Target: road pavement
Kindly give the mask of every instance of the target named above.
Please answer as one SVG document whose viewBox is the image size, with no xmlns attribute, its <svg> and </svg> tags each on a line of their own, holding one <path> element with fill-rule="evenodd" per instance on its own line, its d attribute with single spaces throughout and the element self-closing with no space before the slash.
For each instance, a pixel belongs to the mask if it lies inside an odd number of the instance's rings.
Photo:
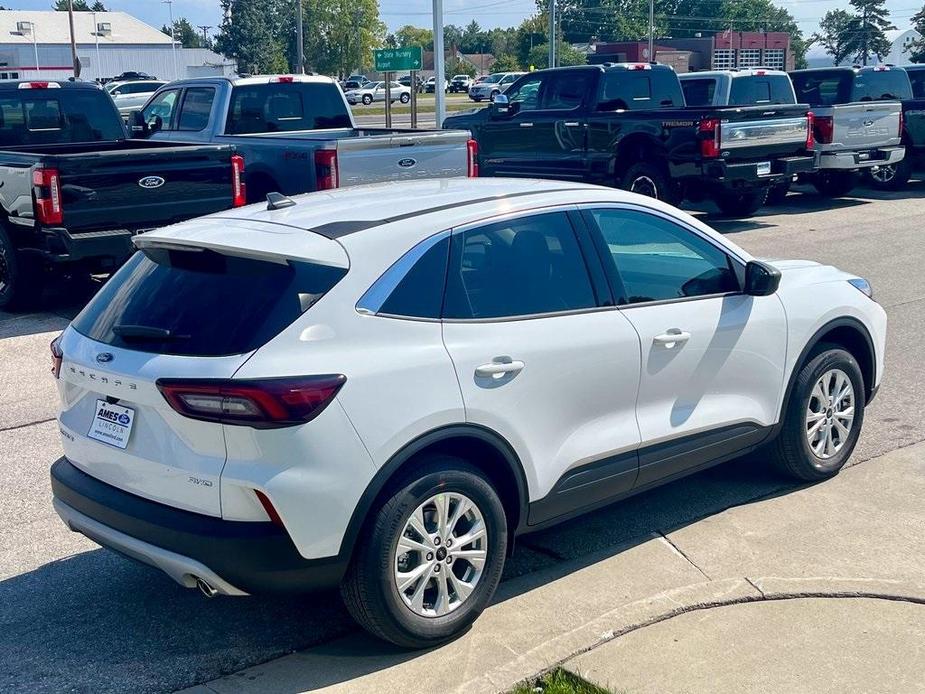
<svg viewBox="0 0 925 694">
<path fill-rule="evenodd" d="M 199 684 L 296 651 L 304 669 L 347 686 L 386 670 L 398 676 L 425 656 L 398 653 L 359 634 L 334 594 L 293 598 L 204 599 L 155 571 L 127 561 L 64 529 L 50 507 L 47 468 L 61 454 L 53 421 L 57 397 L 48 370 L 48 343 L 81 306 L 83 291 L 68 288 L 50 297 L 44 311 L 23 317 L 0 313 L 0 449 L 6 474 L 0 493 L 0 691 L 157 692 Z M 670 539 L 697 528 L 709 529 L 732 508 L 755 508 L 797 489 L 765 470 L 755 459 L 743 459 L 708 471 L 522 540 L 509 564 L 498 600 L 478 624 L 498 629 L 491 638 L 492 652 L 456 664 L 475 678 L 495 664 L 509 673 L 526 671 L 501 663 L 510 652 L 520 658 L 534 645 L 558 639 L 563 658 L 583 628 L 613 606 L 642 601 L 706 581 L 699 566 L 715 581 L 734 581 L 711 587 L 758 594 L 743 582 L 752 548 L 727 541 L 727 534 L 696 546 L 700 559 L 680 562 Z M 920 336 L 925 330 L 925 234 L 925 184 L 915 184 L 903 194 L 860 193 L 843 201 L 828 201 L 808 193 L 792 194 L 785 205 L 738 223 L 711 218 L 709 211 L 698 212 L 748 251 L 764 257 L 804 257 L 832 263 L 868 278 L 890 317 L 887 369 L 881 391 L 870 409 L 853 465 L 925 439 L 925 372 Z M 908 539 L 898 518 L 887 520 L 875 546 L 884 569 L 876 580 L 882 581 L 909 560 Z M 881 476 L 869 480 L 852 471 L 813 490 L 844 484 L 866 490 L 884 485 L 901 494 L 907 471 L 884 463 Z M 504 616 L 492 622 L 491 611 L 518 603 L 535 621 L 550 613 L 558 623 L 532 631 L 530 617 Z M 562 580 L 584 572 L 597 577 L 585 594 L 575 596 Z M 551 660 L 538 656 L 518 662 L 542 669 Z M 462 640 L 453 652 L 461 658 L 474 657 Z M 364 657 L 337 649 L 346 638 Z M 807 535 L 801 527 L 790 527 L 794 542 Z M 819 571 L 801 574 L 798 566 L 790 573 L 811 578 Z M 884 497 L 886 511 L 898 502 Z M 511 679 L 496 675 L 498 685 Z M 846 543 L 856 537 L 845 530 Z"/>
</svg>

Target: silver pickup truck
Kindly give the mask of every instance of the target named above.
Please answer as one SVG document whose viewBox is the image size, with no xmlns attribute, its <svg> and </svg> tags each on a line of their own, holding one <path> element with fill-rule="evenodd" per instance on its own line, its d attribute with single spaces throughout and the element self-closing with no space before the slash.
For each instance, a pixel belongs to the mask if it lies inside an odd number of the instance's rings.
<svg viewBox="0 0 925 694">
<path fill-rule="evenodd" d="M 262 201 L 270 191 L 287 195 L 382 181 L 475 175 L 475 144 L 466 130 L 423 130 L 372 128 L 357 128 L 343 93 L 334 80 L 323 76 L 278 75 L 242 78 L 211 77 L 186 79 L 169 83 L 155 92 L 141 110 L 130 113 L 129 124 L 133 137 L 164 141 L 233 144 L 245 162 L 245 180 L 248 202 Z"/>
<path fill-rule="evenodd" d="M 883 165 L 895 164 L 903 159 L 906 150 L 901 144 L 902 122 L 902 105 L 897 99 L 906 76 L 900 69 L 879 65 L 860 68 L 840 67 L 800 70 L 790 73 L 798 102 L 810 104 L 814 115 L 814 129 L 817 172 L 803 176 L 822 194 L 835 197 L 847 194 L 857 184 L 859 171 Z"/>
</svg>

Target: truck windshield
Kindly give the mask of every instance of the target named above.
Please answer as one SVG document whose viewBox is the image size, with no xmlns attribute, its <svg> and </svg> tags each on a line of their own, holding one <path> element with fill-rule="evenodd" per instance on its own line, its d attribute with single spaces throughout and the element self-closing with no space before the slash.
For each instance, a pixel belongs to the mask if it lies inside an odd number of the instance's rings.
<svg viewBox="0 0 925 694">
<path fill-rule="evenodd" d="M 794 72 L 791 76 L 798 103 L 804 103 L 813 106 L 829 106 L 851 102 L 851 87 L 853 80 L 853 73 L 849 70 L 834 70 L 828 71 Z"/>
<path fill-rule="evenodd" d="M 121 120 L 110 99 L 102 90 L 69 88 L 37 89 L 0 90 L 0 147 L 121 140 L 126 137 Z"/>
<path fill-rule="evenodd" d="M 238 86 L 233 89 L 226 127 L 226 134 L 242 134 L 265 133 L 317 129 L 332 129 L 353 127 L 350 116 L 339 89 L 329 83 L 291 82 Z"/>
</svg>

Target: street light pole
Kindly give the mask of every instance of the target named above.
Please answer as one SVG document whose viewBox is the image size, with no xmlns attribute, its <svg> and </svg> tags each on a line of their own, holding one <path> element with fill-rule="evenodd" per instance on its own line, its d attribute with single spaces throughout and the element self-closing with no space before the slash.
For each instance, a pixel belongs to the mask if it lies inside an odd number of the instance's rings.
<svg viewBox="0 0 925 694">
<path fill-rule="evenodd" d="M 549 0 L 549 7 L 548 12 L 549 18 L 548 41 L 548 67 L 552 68 L 556 66 L 556 47 L 557 42 L 556 21 L 556 9 L 555 0 Z"/>
<path fill-rule="evenodd" d="M 69 26 L 73 68 L 75 80 L 79 78 L 81 70 L 80 62 L 77 55 L 76 40 L 74 26 L 73 0 L 69 0 L 68 5 Z"/>
<path fill-rule="evenodd" d="M 304 74 L 304 62 L 303 29 L 303 21 L 302 0 L 296 0 L 296 38 L 297 42 L 296 65 L 296 72 L 299 74 Z"/>
<path fill-rule="evenodd" d="M 170 30 L 172 54 L 174 67 L 174 79 L 179 79 L 179 74 L 176 49 L 175 30 L 174 20 L 172 10 L 173 0 L 162 0 L 163 3 L 168 5 L 169 10 Z"/>
<path fill-rule="evenodd" d="M 443 88 L 445 77 L 444 35 L 443 24 L 443 0 L 433 0 L 433 11 L 434 53 L 433 57 L 435 77 L 434 89 L 435 97 L 435 128 L 441 128 L 446 115 L 445 104 L 445 94 Z"/>
<path fill-rule="evenodd" d="M 95 47 L 97 66 L 96 71 L 98 79 L 102 77 L 102 71 L 99 44 L 99 25 L 97 21 L 97 12 L 93 11 L 93 24 L 95 40 Z"/>
<path fill-rule="evenodd" d="M 648 44 L 648 62 L 655 62 L 654 43 L 654 0 L 649 0 L 649 21 Z"/>
<path fill-rule="evenodd" d="M 34 22 L 31 22 L 30 24 L 33 42 L 35 60 L 36 72 L 36 76 L 40 78 L 40 65 L 38 55 L 37 43 L 36 30 L 36 26 Z"/>
</svg>

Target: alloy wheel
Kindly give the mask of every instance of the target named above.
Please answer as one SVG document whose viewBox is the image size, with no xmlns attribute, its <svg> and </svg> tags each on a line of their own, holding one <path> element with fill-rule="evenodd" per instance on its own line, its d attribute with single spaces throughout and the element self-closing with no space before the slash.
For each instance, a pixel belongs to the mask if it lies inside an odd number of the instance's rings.
<svg viewBox="0 0 925 694">
<path fill-rule="evenodd" d="M 397 543 L 393 565 L 395 587 L 403 603 L 415 614 L 426 617 L 440 617 L 458 609 L 470 597 L 482 576 L 488 553 L 488 535 L 484 516 L 476 504 L 466 496 L 458 493 L 444 492 L 433 496 L 418 506 L 407 520 Z"/>
<path fill-rule="evenodd" d="M 890 183 L 896 176 L 897 172 L 896 165 L 882 165 L 871 171 L 869 176 L 879 183 L 884 184 Z"/>
<path fill-rule="evenodd" d="M 654 180 L 648 176 L 642 175 L 635 178 L 630 185 L 629 190 L 632 192 L 642 195 L 654 198 L 659 199 L 658 188 Z"/>
<path fill-rule="evenodd" d="M 811 391 L 805 418 L 805 433 L 811 450 L 818 459 L 827 460 L 838 454 L 849 439 L 855 415 L 855 397 L 853 385 L 847 374 L 839 369 L 830 369 L 820 377 Z"/>
</svg>

